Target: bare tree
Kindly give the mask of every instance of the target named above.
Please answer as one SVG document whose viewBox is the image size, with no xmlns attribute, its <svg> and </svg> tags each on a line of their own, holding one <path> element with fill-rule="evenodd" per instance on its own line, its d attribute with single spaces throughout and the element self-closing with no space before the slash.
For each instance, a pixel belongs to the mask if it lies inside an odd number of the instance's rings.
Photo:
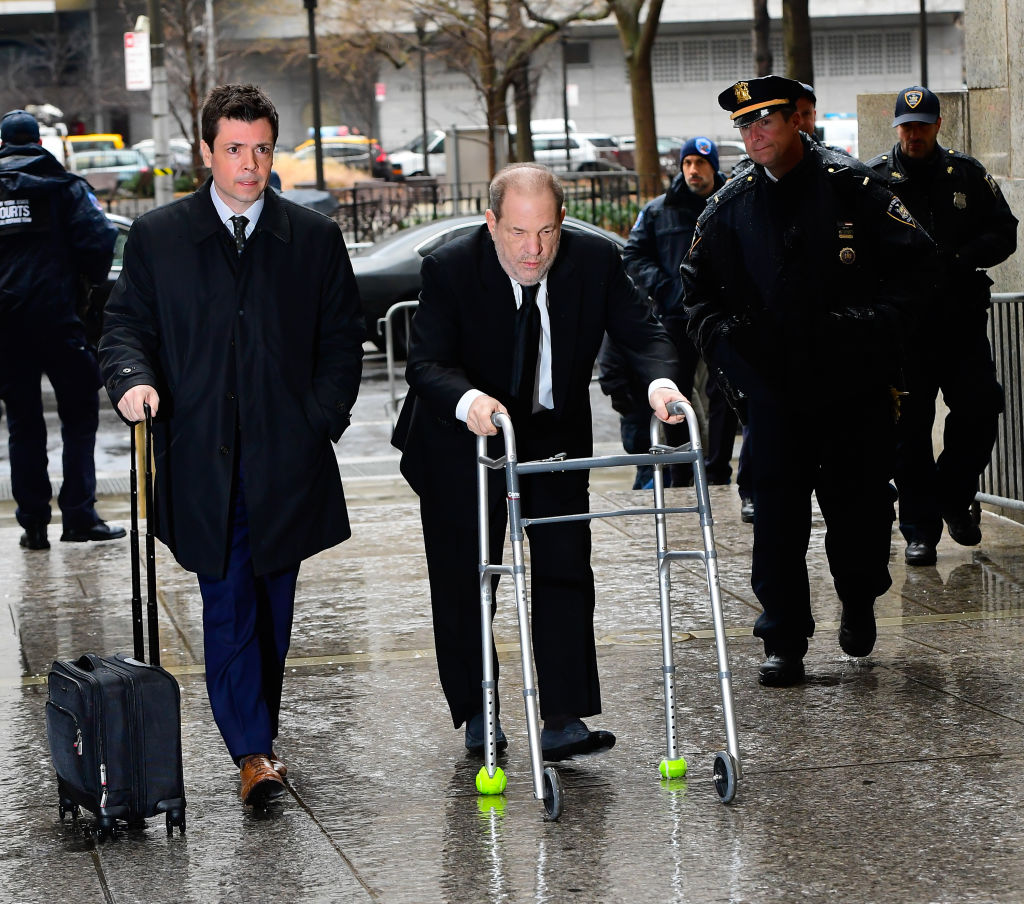
<svg viewBox="0 0 1024 904">
<path fill-rule="evenodd" d="M 786 61 L 786 76 L 803 82 L 813 84 L 814 78 L 811 29 L 808 7 L 808 0 L 782 0 L 784 50 Z"/>
<path fill-rule="evenodd" d="M 758 77 L 763 77 L 772 73 L 773 59 L 770 42 L 770 32 L 771 22 L 769 14 L 767 0 L 753 0 L 753 28 L 752 32 L 755 68 Z"/>
<path fill-rule="evenodd" d="M 663 0 L 610 0 L 610 6 L 615 15 L 629 75 L 635 134 L 635 167 L 639 177 L 641 192 L 647 195 L 657 195 L 662 189 L 659 158 L 657 150 L 656 125 L 651 63 L 651 54 L 659 23 Z"/>
</svg>

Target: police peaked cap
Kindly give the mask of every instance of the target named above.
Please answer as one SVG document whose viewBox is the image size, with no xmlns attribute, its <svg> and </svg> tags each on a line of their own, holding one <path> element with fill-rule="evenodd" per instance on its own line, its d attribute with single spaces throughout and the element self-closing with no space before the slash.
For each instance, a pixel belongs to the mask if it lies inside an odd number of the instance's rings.
<svg viewBox="0 0 1024 904">
<path fill-rule="evenodd" d="M 737 128 L 751 124 L 769 115 L 780 107 L 795 106 L 796 99 L 807 94 L 806 89 L 799 81 L 775 75 L 769 75 L 764 77 L 740 81 L 729 87 L 718 96 L 719 106 L 730 113 L 730 117 Z"/>
</svg>

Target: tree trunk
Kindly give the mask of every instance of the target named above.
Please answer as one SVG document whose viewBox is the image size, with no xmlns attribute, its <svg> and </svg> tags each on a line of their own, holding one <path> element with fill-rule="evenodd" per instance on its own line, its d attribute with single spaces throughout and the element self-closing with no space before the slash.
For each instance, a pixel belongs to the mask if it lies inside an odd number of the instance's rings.
<svg viewBox="0 0 1024 904">
<path fill-rule="evenodd" d="M 753 24 L 752 43 L 754 51 L 754 59 L 756 74 L 759 78 L 772 73 L 773 61 L 770 40 L 770 30 L 771 24 L 767 0 L 753 0 Z"/>
<path fill-rule="evenodd" d="M 520 162 L 529 162 L 534 160 L 531 128 L 530 124 L 532 119 L 532 94 L 529 82 L 529 57 L 524 57 L 522 61 L 515 66 L 510 78 L 514 99 L 516 129 L 515 152 L 515 159 Z"/>
<path fill-rule="evenodd" d="M 611 5 L 615 13 L 629 77 L 633 112 L 635 141 L 634 166 L 639 178 L 639 188 L 641 195 L 648 198 L 660 194 L 663 190 L 656 136 L 656 123 L 651 64 L 651 54 L 662 7 L 662 0 L 651 0 L 647 6 L 647 18 L 641 24 L 640 15 L 646 0 L 613 0 Z"/>
<path fill-rule="evenodd" d="M 629 69 L 635 140 L 634 166 L 639 178 L 640 193 L 646 197 L 652 197 L 661 193 L 663 188 L 657 144 L 655 111 L 651 71 L 650 52 L 635 57 Z"/>
<path fill-rule="evenodd" d="M 783 28 L 784 50 L 786 62 L 786 76 L 813 85 L 814 77 L 811 29 L 808 8 L 808 0 L 783 0 Z"/>
</svg>

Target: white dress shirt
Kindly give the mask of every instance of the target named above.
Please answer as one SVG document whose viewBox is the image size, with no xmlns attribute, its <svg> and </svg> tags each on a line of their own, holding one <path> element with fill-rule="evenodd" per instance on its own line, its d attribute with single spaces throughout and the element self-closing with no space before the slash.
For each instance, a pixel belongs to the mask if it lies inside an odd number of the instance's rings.
<svg viewBox="0 0 1024 904">
<path fill-rule="evenodd" d="M 260 217 L 264 204 L 263 195 L 241 214 L 236 214 L 223 200 L 218 193 L 215 183 L 211 187 L 210 196 L 218 214 L 234 241 L 234 230 L 231 218 L 237 215 L 245 216 L 249 221 L 246 227 L 245 234 L 246 242 L 250 239 L 254 231 L 256 223 Z"/>
</svg>

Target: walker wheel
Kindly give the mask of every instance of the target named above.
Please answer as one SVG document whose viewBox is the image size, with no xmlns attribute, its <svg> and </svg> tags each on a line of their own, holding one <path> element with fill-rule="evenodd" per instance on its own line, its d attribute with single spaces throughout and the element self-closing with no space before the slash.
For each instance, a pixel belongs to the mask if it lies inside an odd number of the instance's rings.
<svg viewBox="0 0 1024 904">
<path fill-rule="evenodd" d="M 543 800 L 545 808 L 545 821 L 557 821 L 561 815 L 563 798 L 561 783 L 557 770 L 551 766 L 544 768 L 544 787 L 545 791 Z"/>
<path fill-rule="evenodd" d="M 713 777 L 716 791 L 721 801 L 726 804 L 733 801 L 736 791 L 736 767 L 732 756 L 727 752 L 720 752 L 715 755 Z"/>
</svg>

